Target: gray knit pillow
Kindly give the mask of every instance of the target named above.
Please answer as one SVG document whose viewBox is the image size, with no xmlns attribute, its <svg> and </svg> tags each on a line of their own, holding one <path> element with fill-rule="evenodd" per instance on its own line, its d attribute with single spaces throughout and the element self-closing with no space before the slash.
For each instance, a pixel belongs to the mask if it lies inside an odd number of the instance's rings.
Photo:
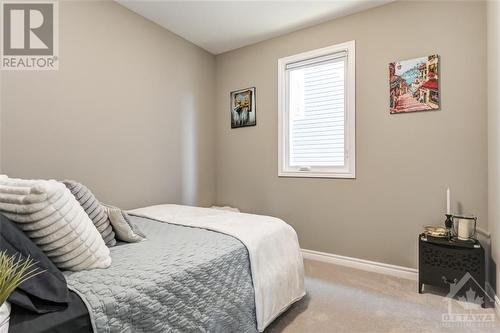
<svg viewBox="0 0 500 333">
<path fill-rule="evenodd" d="M 109 247 L 116 245 L 115 233 L 114 232 L 108 216 L 106 208 L 102 205 L 100 203 L 89 189 L 84 185 L 72 180 L 65 180 L 63 182 L 83 208 L 101 235 L 106 245 Z"/>
</svg>

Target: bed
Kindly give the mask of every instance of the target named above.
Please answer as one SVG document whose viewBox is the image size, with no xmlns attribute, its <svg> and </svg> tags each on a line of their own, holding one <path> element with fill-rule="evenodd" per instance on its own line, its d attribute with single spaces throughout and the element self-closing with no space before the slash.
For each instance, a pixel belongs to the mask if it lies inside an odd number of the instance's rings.
<svg viewBox="0 0 500 333">
<path fill-rule="evenodd" d="M 11 304 L 12 308 L 10 318 L 9 333 L 72 333 L 93 333 L 92 325 L 87 307 L 78 295 L 70 290 L 67 309 L 59 311 L 42 314 L 36 314 L 15 305 Z"/>
<path fill-rule="evenodd" d="M 276 272 L 287 272 L 286 260 L 276 258 L 281 266 L 263 270 L 260 266 L 266 264 L 257 250 L 266 246 L 255 246 L 246 236 L 238 238 L 238 232 L 219 230 L 221 223 L 216 223 L 214 228 L 207 221 L 207 213 L 213 221 L 234 220 L 236 216 L 214 211 L 170 205 L 161 208 L 132 211 L 131 220 L 147 235 L 147 240 L 139 243 L 121 243 L 110 249 L 113 262 L 110 268 L 76 272 L 64 272 L 70 290 L 81 299 L 80 305 L 75 299 L 72 311 L 73 320 L 69 320 L 68 313 L 51 313 L 52 319 L 43 321 L 52 323 L 49 330 L 25 330 L 32 321 L 40 320 L 40 316 L 23 317 L 14 311 L 10 333 L 25 332 L 63 332 L 72 322 L 79 327 L 79 332 L 260 332 L 290 305 L 304 295 L 301 257 L 300 264 L 293 269 L 298 270 L 297 279 L 272 279 Z M 265 234 L 254 238 L 263 244 L 269 243 Z M 154 214 L 165 210 L 173 214 Z M 255 227 L 266 221 L 255 221 Z M 250 215 L 241 217 L 251 222 Z M 81 311 L 84 303 L 87 310 Z M 295 253 L 289 257 L 298 257 Z"/>
</svg>

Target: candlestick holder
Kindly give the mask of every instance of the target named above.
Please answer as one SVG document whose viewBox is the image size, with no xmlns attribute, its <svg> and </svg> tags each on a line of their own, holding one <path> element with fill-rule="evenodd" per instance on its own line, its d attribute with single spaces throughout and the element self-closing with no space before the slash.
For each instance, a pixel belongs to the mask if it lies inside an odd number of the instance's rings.
<svg viewBox="0 0 500 333">
<path fill-rule="evenodd" d="M 453 215 L 449 214 L 446 214 L 445 227 L 450 230 L 451 230 L 452 226 L 453 226 L 453 222 L 452 219 Z"/>
</svg>

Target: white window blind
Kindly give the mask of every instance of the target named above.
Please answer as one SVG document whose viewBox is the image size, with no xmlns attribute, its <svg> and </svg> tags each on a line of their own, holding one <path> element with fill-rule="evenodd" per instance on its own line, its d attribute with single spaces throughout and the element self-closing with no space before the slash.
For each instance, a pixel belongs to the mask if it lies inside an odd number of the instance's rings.
<svg viewBox="0 0 500 333">
<path fill-rule="evenodd" d="M 289 77 L 289 140 L 290 158 L 289 165 L 301 167 L 322 166 L 344 166 L 345 152 L 344 142 L 345 104 L 345 65 L 346 57 L 342 56 L 325 62 L 315 63 L 287 70 Z"/>
<path fill-rule="evenodd" d="M 354 178 L 354 136 L 354 42 L 346 43 L 285 58 L 279 59 L 280 128 L 279 147 L 280 155 L 279 176 L 331 177 Z"/>
</svg>

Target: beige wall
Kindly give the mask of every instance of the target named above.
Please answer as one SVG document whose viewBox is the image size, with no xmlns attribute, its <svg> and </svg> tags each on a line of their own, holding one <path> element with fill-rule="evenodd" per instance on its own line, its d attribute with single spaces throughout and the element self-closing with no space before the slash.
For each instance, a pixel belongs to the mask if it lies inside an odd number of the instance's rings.
<svg viewBox="0 0 500 333">
<path fill-rule="evenodd" d="M 217 203 L 240 207 L 243 211 L 273 215 L 284 219 L 296 229 L 303 248 L 395 264 L 415 267 L 417 263 L 417 236 L 423 225 L 442 223 L 445 210 L 445 190 L 448 185 L 452 190 L 454 210 L 478 214 L 481 227 L 487 228 L 487 183 L 486 84 L 485 2 L 397 2 L 392 4 L 346 17 L 224 54 L 216 57 L 216 105 Z M 277 178 L 277 59 L 283 56 L 356 39 L 357 180 L 290 178 Z M 427 55 L 435 53 L 441 55 L 441 111 L 398 115 L 390 115 L 388 108 L 388 62 Z M 255 85 L 257 100 L 257 126 L 230 130 L 229 91 Z"/>
<path fill-rule="evenodd" d="M 213 105 L 215 60 L 212 55 L 113 2 L 60 2 L 60 71 L 40 72 L 1 72 L 1 171 L 17 177 L 70 178 L 81 181 L 90 186 L 101 200 L 127 208 L 167 202 L 210 205 L 214 198 L 215 177 Z"/>
<path fill-rule="evenodd" d="M 499 254 L 500 248 L 500 162 L 500 135 L 499 131 L 500 125 L 500 66 L 499 62 L 500 56 L 500 3 L 497 1 L 489 1 L 487 9 L 487 27 L 488 45 L 487 49 L 488 67 L 488 205 L 489 227 L 492 237 L 492 250 L 493 260 L 497 263 L 496 276 L 497 295 L 500 284 L 500 258 Z"/>
</svg>

